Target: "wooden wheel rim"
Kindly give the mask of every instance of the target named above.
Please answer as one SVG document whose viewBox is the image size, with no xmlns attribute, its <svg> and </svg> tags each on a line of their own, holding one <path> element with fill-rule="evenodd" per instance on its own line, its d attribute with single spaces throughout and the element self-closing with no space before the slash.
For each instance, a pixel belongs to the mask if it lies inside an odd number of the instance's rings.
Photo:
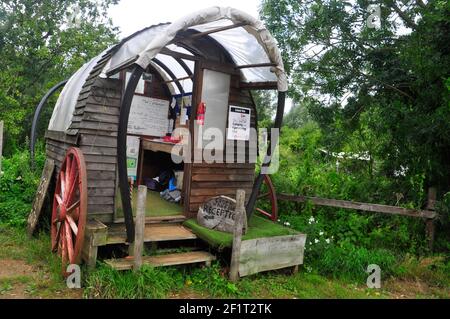
<svg viewBox="0 0 450 319">
<path fill-rule="evenodd" d="M 63 274 L 67 274 L 65 270 L 68 264 L 79 264 L 81 261 L 81 252 L 84 240 L 84 234 L 87 212 L 87 178 L 85 161 L 82 152 L 77 148 L 70 148 L 67 152 L 64 161 L 58 174 L 53 203 L 51 225 L 51 233 L 52 251 L 58 253 L 62 259 Z"/>
<path fill-rule="evenodd" d="M 267 217 L 273 221 L 276 221 L 278 218 L 278 206 L 276 193 L 275 188 L 269 176 L 268 175 L 264 175 L 264 182 L 266 185 L 268 189 L 268 193 L 259 196 L 259 198 L 263 198 L 268 197 L 271 204 L 271 212 L 268 212 L 259 208 L 255 209 L 261 214 Z"/>
</svg>

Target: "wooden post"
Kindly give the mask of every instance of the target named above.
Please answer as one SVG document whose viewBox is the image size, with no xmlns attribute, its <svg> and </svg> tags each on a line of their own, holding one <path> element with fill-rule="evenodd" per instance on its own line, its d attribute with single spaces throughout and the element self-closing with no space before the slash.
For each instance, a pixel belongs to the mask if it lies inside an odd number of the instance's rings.
<svg viewBox="0 0 450 319">
<path fill-rule="evenodd" d="M 2 156 L 3 140 L 3 132 L 4 122 L 2 121 L 0 121 L 0 176 L 1 178 L 2 164 L 1 166 L 2 162 Z"/>
<path fill-rule="evenodd" d="M 426 236 L 428 240 L 428 244 L 429 248 L 432 252 L 433 249 L 435 232 L 435 226 L 434 219 L 427 219 L 426 222 Z M 427 210 L 433 210 L 435 209 L 436 199 L 436 188 L 432 187 L 430 187 L 428 191 L 427 207 L 426 205 Z"/>
<path fill-rule="evenodd" d="M 144 244 L 145 219 L 145 211 L 147 192 L 147 187 L 141 184 L 138 188 L 137 209 L 136 217 L 135 222 L 135 238 L 133 251 L 134 263 L 134 268 L 133 266 L 134 271 L 138 271 L 142 265 L 142 256 Z"/>
<path fill-rule="evenodd" d="M 242 236 L 244 224 L 244 219 L 246 218 L 245 209 L 245 190 L 238 189 L 236 197 L 236 205 L 235 226 L 234 231 L 232 251 L 230 271 L 230 281 L 236 282 L 239 278 L 239 269 L 240 255 Z"/>
</svg>

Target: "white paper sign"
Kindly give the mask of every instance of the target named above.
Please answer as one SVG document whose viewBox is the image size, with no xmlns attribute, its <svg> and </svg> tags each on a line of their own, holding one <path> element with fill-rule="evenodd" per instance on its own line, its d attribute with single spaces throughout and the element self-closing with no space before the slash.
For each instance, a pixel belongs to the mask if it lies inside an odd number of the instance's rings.
<svg viewBox="0 0 450 319">
<path fill-rule="evenodd" d="M 228 127 L 228 131 L 227 138 L 230 140 L 239 140 L 248 141 L 250 138 L 251 116 L 251 109 L 242 107 L 234 106 L 230 106 L 229 112 Z"/>
<path fill-rule="evenodd" d="M 168 114 L 169 106 L 169 101 L 152 98 L 143 96 L 135 95 L 132 102 L 128 126 L 128 133 L 131 134 L 160 137 L 165 136 L 168 130 L 169 124 Z"/>
<path fill-rule="evenodd" d="M 127 167 L 128 177 L 132 177 L 134 182 L 137 178 L 137 172 L 139 156 L 140 146 L 140 141 L 139 137 L 131 136 L 127 136 Z"/>
</svg>

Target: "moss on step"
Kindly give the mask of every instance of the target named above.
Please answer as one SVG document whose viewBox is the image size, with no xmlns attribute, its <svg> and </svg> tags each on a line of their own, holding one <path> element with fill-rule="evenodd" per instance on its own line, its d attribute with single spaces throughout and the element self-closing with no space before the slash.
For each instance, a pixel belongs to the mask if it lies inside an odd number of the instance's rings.
<svg viewBox="0 0 450 319">
<path fill-rule="evenodd" d="M 299 232 L 258 216 L 253 215 L 249 223 L 249 227 L 247 233 L 243 236 L 243 240 L 247 240 L 268 237 L 291 235 L 298 234 Z M 199 225 L 195 219 L 190 219 L 184 222 L 184 226 L 185 226 L 191 229 L 193 233 L 206 242 L 211 246 L 220 250 L 232 246 L 233 234 L 223 232 L 209 229 Z"/>
</svg>

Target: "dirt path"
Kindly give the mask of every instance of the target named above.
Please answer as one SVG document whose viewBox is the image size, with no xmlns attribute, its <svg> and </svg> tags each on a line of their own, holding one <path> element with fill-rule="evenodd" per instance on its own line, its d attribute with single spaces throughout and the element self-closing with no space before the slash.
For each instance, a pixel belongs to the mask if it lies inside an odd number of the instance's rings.
<svg viewBox="0 0 450 319">
<path fill-rule="evenodd" d="M 49 274 L 39 268 L 32 266 L 21 260 L 7 259 L 0 259 L 0 299 L 23 299 L 62 298 L 77 299 L 82 298 L 82 290 L 78 290 L 60 289 L 53 286 L 52 281 Z"/>
</svg>

